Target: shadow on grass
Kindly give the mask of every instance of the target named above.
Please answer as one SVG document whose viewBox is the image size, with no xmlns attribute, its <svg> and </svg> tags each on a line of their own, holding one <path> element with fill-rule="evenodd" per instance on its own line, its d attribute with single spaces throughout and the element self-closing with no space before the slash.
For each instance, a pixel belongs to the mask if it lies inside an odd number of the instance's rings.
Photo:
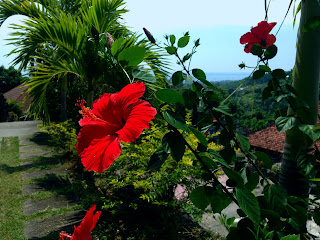
<svg viewBox="0 0 320 240">
<path fill-rule="evenodd" d="M 44 169 L 48 169 L 56 166 L 56 165 L 64 162 L 57 154 L 56 156 L 48 157 L 38 157 L 37 156 L 38 160 L 33 160 L 33 162 L 30 162 L 22 163 L 22 165 L 13 167 L 8 165 L 9 164 L 0 164 L 0 171 L 9 173 L 10 174 L 23 171 L 34 168 L 36 168 L 39 170 Z"/>
<path fill-rule="evenodd" d="M 51 146 L 54 144 L 50 143 L 49 138 L 50 138 L 48 134 L 43 132 L 37 132 L 37 134 L 36 132 L 32 138 L 30 138 L 31 143 L 32 142 L 33 142 L 38 145 L 47 145 Z"/>
</svg>

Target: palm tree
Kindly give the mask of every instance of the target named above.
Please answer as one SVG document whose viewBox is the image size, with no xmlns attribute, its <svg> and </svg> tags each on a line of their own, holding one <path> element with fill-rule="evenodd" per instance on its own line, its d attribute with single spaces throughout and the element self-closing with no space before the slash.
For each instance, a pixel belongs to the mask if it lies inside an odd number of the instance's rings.
<svg viewBox="0 0 320 240">
<path fill-rule="evenodd" d="M 319 2 L 312 0 L 301 1 L 301 16 L 298 37 L 296 59 L 292 85 L 296 91 L 296 95 L 301 100 L 308 104 L 310 111 L 306 111 L 303 113 L 298 112 L 299 121 L 304 124 L 313 125 L 317 125 L 318 114 L 319 92 L 318 93 L 320 76 L 320 27 L 318 26 L 315 30 L 305 31 L 304 29 L 308 20 L 319 15 L 320 9 Z M 288 193 L 303 199 L 308 199 L 309 191 L 309 183 L 305 176 L 300 173 L 301 168 L 298 163 L 300 157 L 306 158 L 306 154 L 310 153 L 312 146 L 312 142 L 309 137 L 296 126 L 286 132 L 285 142 L 280 177 L 280 184 L 285 187 Z M 289 107 L 288 114 L 292 114 L 293 110 Z"/>
<path fill-rule="evenodd" d="M 16 14 L 22 14 L 29 17 L 22 26 L 18 25 L 12 26 L 17 30 L 13 35 L 12 41 L 17 47 L 12 53 L 19 54 L 12 63 L 19 64 L 21 68 L 28 68 L 32 78 L 26 83 L 30 86 L 29 90 L 34 99 L 31 110 L 38 115 L 44 115 L 45 120 L 49 120 L 48 107 L 46 103 L 46 90 L 52 79 L 58 78 L 62 87 L 62 99 L 66 99 L 66 86 L 67 76 L 75 75 L 87 84 L 87 99 L 89 103 L 93 100 L 94 92 L 102 82 L 107 82 L 114 90 L 118 90 L 128 83 L 131 76 L 131 70 L 140 66 L 120 65 L 111 53 L 106 47 L 106 38 L 104 34 L 108 32 L 116 39 L 123 38 L 117 50 L 122 50 L 136 45 L 145 47 L 147 51 L 144 61 L 156 75 L 166 76 L 166 62 L 162 60 L 162 55 L 146 41 L 139 41 L 139 35 L 132 33 L 120 23 L 121 15 L 128 11 L 123 8 L 124 0 L 95 0 L 87 1 L 75 0 L 73 4 L 68 4 L 68 1 L 48 0 L 29 1 L 7 0 L 0 2 L 0 25 L 9 17 Z M 30 66 L 31 61 L 35 63 Z"/>
</svg>

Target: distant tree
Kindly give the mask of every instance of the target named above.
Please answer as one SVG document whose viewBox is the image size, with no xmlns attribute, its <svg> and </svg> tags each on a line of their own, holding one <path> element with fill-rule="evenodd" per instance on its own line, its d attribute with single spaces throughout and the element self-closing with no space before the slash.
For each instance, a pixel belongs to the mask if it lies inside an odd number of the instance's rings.
<svg viewBox="0 0 320 240">
<path fill-rule="evenodd" d="M 21 73 L 13 67 L 11 66 L 7 69 L 3 66 L 1 66 L 0 69 L 0 93 L 4 93 L 19 85 L 22 82 L 23 78 L 21 75 Z"/>
</svg>

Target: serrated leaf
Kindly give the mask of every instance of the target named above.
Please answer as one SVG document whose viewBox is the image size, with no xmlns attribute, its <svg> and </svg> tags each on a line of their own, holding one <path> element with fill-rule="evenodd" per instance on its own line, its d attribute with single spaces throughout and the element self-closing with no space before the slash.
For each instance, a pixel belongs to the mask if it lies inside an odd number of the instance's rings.
<svg viewBox="0 0 320 240">
<path fill-rule="evenodd" d="M 161 167 L 164 162 L 165 162 L 169 155 L 165 149 L 165 148 L 162 144 L 153 154 L 150 159 L 148 164 L 148 168 L 151 169 L 157 169 Z"/>
<path fill-rule="evenodd" d="M 148 73 L 141 71 L 137 69 L 134 69 L 133 72 L 133 77 L 143 81 L 143 82 L 152 83 L 154 84 L 157 83 L 156 78 L 152 75 Z"/>
<path fill-rule="evenodd" d="M 243 186 L 244 184 L 244 183 L 243 179 L 239 173 L 234 170 L 230 168 L 223 168 L 223 170 L 228 177 L 229 179 L 233 180 L 236 184 L 236 186 Z"/>
<path fill-rule="evenodd" d="M 184 104 L 184 100 L 181 94 L 178 92 L 174 90 L 170 89 L 161 89 L 157 91 L 156 90 L 155 96 L 156 94 L 156 97 L 162 101 L 163 101 L 170 104 L 171 103 L 175 103 L 179 102 L 183 104 Z"/>
<path fill-rule="evenodd" d="M 271 59 L 276 56 L 277 52 L 277 47 L 274 45 L 272 45 L 268 47 L 264 53 L 264 55 L 266 59 Z"/>
<path fill-rule="evenodd" d="M 168 46 L 170 47 L 165 47 L 165 49 L 166 49 L 168 54 L 172 55 L 176 53 L 177 49 L 177 48 L 173 46 Z"/>
<path fill-rule="evenodd" d="M 192 191 L 190 195 L 190 199 L 193 204 L 198 208 L 202 210 L 204 210 L 210 203 L 210 196 L 214 193 L 214 189 L 211 187 L 202 186 L 194 189 Z"/>
<path fill-rule="evenodd" d="M 122 61 L 128 66 L 136 66 L 142 62 L 144 58 L 146 53 L 146 49 L 143 47 L 137 46 L 134 46 L 127 48 L 121 52 L 120 52 L 118 56 L 118 60 L 119 62 Z"/>
<path fill-rule="evenodd" d="M 199 69 L 193 69 L 192 72 L 193 76 L 197 79 L 199 80 L 206 85 L 211 88 L 214 89 L 214 88 L 213 84 L 206 80 L 206 75 L 203 70 Z"/>
<path fill-rule="evenodd" d="M 279 213 L 281 213 L 284 209 L 287 204 L 287 198 L 288 196 L 286 191 L 282 186 L 278 185 L 270 185 L 266 192 L 265 193 L 265 198 L 267 201 L 271 206 L 273 210 Z"/>
<path fill-rule="evenodd" d="M 240 134 L 236 133 L 235 136 L 235 137 L 239 142 L 242 149 L 245 153 L 248 153 L 250 148 L 250 143 L 248 139 L 248 138 Z"/>
<path fill-rule="evenodd" d="M 179 48 L 183 48 L 183 47 L 187 46 L 187 45 L 189 42 L 190 36 L 185 36 L 181 37 L 178 41 L 178 46 Z"/>
<path fill-rule="evenodd" d="M 217 163 L 212 160 L 214 159 L 204 156 L 201 157 L 201 158 L 205 164 L 209 169 L 213 171 L 217 169 L 218 167 L 218 165 L 216 164 Z"/>
<path fill-rule="evenodd" d="M 237 187 L 236 186 L 236 191 L 235 195 L 238 201 L 240 207 L 243 212 L 251 219 L 253 223 L 258 224 L 260 221 L 261 216 L 260 215 L 260 209 L 259 204 L 257 199 L 249 190 Z"/>
<path fill-rule="evenodd" d="M 256 70 L 253 74 L 253 79 L 256 80 L 261 78 L 265 75 L 265 71 L 258 69 L 260 70 Z"/>
<path fill-rule="evenodd" d="M 299 123 L 298 119 L 294 117 L 278 117 L 275 122 L 277 129 L 280 133 L 288 130 L 298 125 Z"/>
<path fill-rule="evenodd" d="M 211 155 L 212 155 L 215 160 L 224 166 L 228 168 L 229 168 L 229 166 L 227 162 L 221 157 L 219 153 L 212 149 L 210 149 L 208 150 Z"/>
<path fill-rule="evenodd" d="M 173 159 L 177 161 L 180 161 L 182 158 L 184 154 L 185 150 L 185 141 L 182 135 L 177 131 L 173 132 L 172 131 L 167 133 L 166 133 L 162 140 L 162 145 L 168 149 L 169 149 Z"/>
<path fill-rule="evenodd" d="M 180 117 L 176 114 L 170 111 L 165 111 L 163 114 L 164 119 L 171 125 L 176 128 L 179 129 L 184 130 L 182 131 L 188 132 L 188 126 L 178 118 Z"/>
<path fill-rule="evenodd" d="M 184 80 L 182 71 L 176 71 L 172 76 L 172 83 L 175 87 L 176 86 L 180 85 L 183 81 Z"/>
<path fill-rule="evenodd" d="M 258 160 L 262 161 L 267 168 L 270 169 L 272 168 L 272 161 L 268 155 L 262 152 L 255 152 L 254 154 L 257 158 Z"/>
<path fill-rule="evenodd" d="M 194 128 L 190 126 L 189 127 L 189 128 L 191 131 L 197 138 L 200 142 L 202 144 L 207 147 L 208 145 L 207 139 L 206 138 L 201 132 Z"/>
</svg>

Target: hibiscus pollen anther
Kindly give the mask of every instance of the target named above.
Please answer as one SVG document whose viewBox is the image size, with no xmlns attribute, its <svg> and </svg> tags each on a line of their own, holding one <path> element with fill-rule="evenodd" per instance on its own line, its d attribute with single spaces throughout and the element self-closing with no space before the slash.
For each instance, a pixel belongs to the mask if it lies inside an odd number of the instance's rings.
<svg viewBox="0 0 320 240">
<path fill-rule="evenodd" d="M 85 107 L 86 101 L 82 99 L 83 100 L 77 100 L 77 103 L 74 105 L 79 107 L 82 109 L 78 111 L 83 117 L 87 117 L 91 119 L 92 120 L 97 120 L 98 118 L 92 113 L 90 108 L 89 107 Z"/>
</svg>

